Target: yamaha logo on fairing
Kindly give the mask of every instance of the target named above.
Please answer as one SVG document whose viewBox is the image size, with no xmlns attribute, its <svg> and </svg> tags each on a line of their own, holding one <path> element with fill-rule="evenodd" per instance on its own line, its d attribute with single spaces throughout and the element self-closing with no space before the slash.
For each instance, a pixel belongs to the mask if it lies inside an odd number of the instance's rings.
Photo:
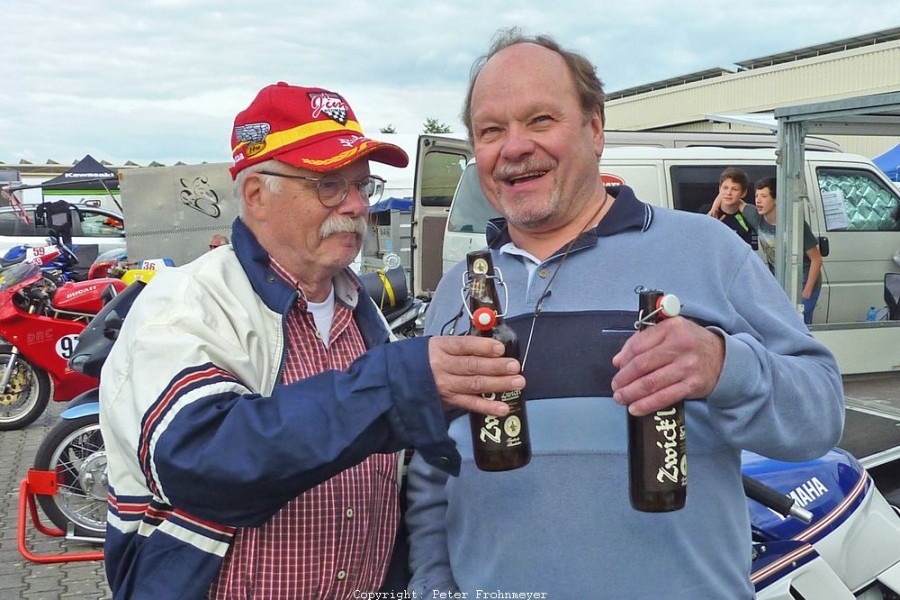
<svg viewBox="0 0 900 600">
<path fill-rule="evenodd" d="M 800 506 L 804 507 L 825 495 L 829 492 L 828 488 L 816 477 L 812 477 L 800 486 L 799 486 L 787 494 L 796 501 Z"/>
</svg>

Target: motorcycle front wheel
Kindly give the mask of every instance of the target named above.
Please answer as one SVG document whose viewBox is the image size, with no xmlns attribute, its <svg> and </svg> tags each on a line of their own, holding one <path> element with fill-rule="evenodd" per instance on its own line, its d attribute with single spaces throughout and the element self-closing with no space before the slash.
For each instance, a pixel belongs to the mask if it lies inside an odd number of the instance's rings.
<svg viewBox="0 0 900 600">
<path fill-rule="evenodd" d="M 100 429 L 98 415 L 88 415 L 72 419 L 63 419 L 52 428 L 38 449 L 35 460 L 35 469 L 56 472 L 58 487 L 54 496 L 38 495 L 37 499 L 46 516 L 60 529 L 80 536 L 101 538 L 105 537 L 108 490 L 107 465 L 105 446 Z"/>
<path fill-rule="evenodd" d="M 45 410 L 50 399 L 51 385 L 49 375 L 44 371 L 34 366 L 20 354 L 16 358 L 14 366 L 6 388 L 0 391 L 0 431 L 15 430 L 23 428 L 35 421 Z M 4 372 L 13 355 L 8 352 L 0 351 L 0 375 Z"/>
</svg>

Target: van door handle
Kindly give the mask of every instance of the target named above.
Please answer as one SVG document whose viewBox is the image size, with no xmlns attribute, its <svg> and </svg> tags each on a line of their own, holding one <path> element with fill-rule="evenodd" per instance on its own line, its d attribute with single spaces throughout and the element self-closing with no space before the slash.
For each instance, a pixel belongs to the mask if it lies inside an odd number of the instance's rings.
<svg viewBox="0 0 900 600">
<path fill-rule="evenodd" d="M 818 239 L 819 245 L 819 249 L 822 257 L 827 257 L 829 254 L 829 242 L 828 238 L 824 236 L 820 236 Z"/>
</svg>

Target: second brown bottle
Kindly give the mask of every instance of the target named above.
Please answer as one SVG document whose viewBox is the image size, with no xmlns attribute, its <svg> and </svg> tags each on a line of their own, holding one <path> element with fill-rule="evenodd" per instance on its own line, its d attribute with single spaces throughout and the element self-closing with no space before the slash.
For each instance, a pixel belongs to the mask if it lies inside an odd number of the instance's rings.
<svg viewBox="0 0 900 600">
<path fill-rule="evenodd" d="M 527 465 L 532 457 L 525 402 L 519 389 L 484 396 L 507 403 L 510 409 L 505 417 L 469 413 L 475 464 L 479 469 L 487 471 L 502 471 L 514 469 Z M 495 274 L 489 249 L 467 253 L 467 263 L 470 311 L 472 316 L 472 324 L 468 335 L 490 337 L 503 343 L 505 357 L 520 358 L 517 335 L 503 320 L 496 285 L 498 278 Z"/>
</svg>

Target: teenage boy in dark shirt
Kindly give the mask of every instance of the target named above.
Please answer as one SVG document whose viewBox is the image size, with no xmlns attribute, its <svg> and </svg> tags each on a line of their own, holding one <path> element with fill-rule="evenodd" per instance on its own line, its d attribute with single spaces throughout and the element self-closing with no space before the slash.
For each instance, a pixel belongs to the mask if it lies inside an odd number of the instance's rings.
<svg viewBox="0 0 900 600">
<path fill-rule="evenodd" d="M 713 217 L 717 218 L 733 230 L 756 251 L 758 247 L 757 232 L 746 220 L 740 212 L 749 187 L 749 179 L 747 174 L 741 169 L 734 167 L 729 167 L 722 172 L 719 179 L 719 193 L 708 214 Z"/>
</svg>

